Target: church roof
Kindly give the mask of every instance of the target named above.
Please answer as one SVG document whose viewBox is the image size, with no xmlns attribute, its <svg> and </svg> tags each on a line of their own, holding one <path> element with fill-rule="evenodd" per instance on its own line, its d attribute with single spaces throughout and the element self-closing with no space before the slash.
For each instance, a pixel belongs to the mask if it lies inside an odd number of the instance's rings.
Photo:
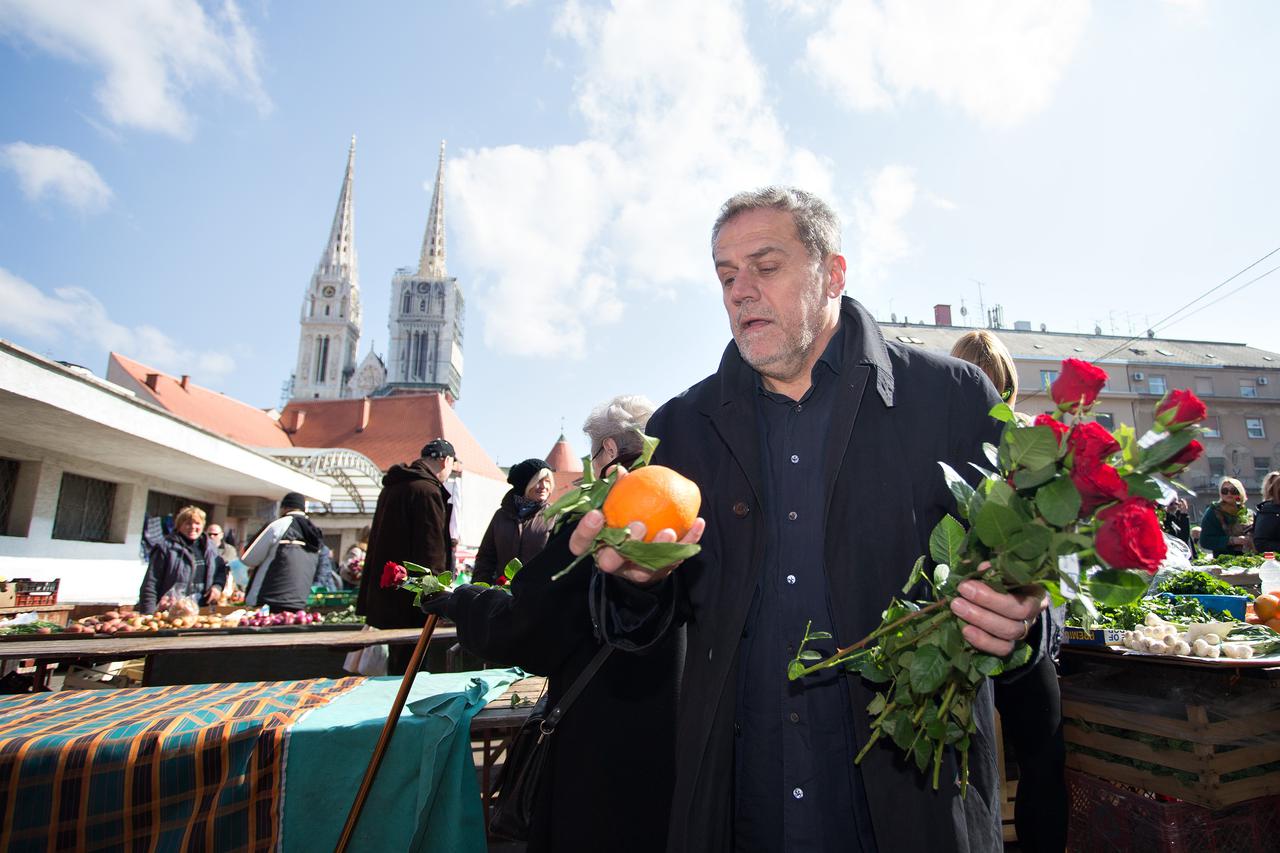
<svg viewBox="0 0 1280 853">
<path fill-rule="evenodd" d="M 351 141 L 343 180 L 329 238 L 316 269 L 316 275 L 348 278 L 354 283 L 358 283 L 358 266 L 355 241 L 354 198 L 354 162 L 356 138 L 353 134 Z"/>
<path fill-rule="evenodd" d="M 281 414 L 280 421 L 297 447 L 347 448 L 364 454 L 384 471 L 393 464 L 417 460 L 423 444 L 442 436 L 453 445 L 463 470 L 500 481 L 506 478 L 440 392 L 400 393 L 391 396 L 356 399 L 290 401 Z"/>
<path fill-rule="evenodd" d="M 262 448 L 291 447 L 289 437 L 269 413 L 223 394 L 198 385 L 185 376 L 177 378 L 112 351 L 108 359 L 107 380 L 136 394 L 139 398 L 153 403 L 189 422 L 248 446 Z"/>
<path fill-rule="evenodd" d="M 553 492 L 552 501 L 567 492 L 574 482 L 580 479 L 583 473 L 583 466 L 580 458 L 576 455 L 563 434 L 561 434 L 549 453 L 544 457 L 555 477 L 555 488 Z"/>
<path fill-rule="evenodd" d="M 421 250 L 418 274 L 423 277 L 434 279 L 442 279 L 447 276 L 446 261 L 444 206 L 444 185 L 445 141 L 441 140 L 438 167 L 426 229 Z"/>
</svg>

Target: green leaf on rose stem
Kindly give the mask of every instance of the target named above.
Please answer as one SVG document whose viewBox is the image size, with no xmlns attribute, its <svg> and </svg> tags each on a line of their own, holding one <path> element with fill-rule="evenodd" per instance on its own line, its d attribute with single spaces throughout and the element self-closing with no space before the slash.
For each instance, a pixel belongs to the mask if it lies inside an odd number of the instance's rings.
<svg viewBox="0 0 1280 853">
<path fill-rule="evenodd" d="M 444 572 L 439 575 L 436 578 L 437 583 L 444 587 L 448 587 L 453 581 L 453 574 L 450 572 Z"/>
<path fill-rule="evenodd" d="M 1031 582 L 1032 570 L 1029 564 L 1018 559 L 1015 555 L 1007 552 L 999 554 L 994 562 L 995 567 L 999 570 L 1000 574 L 1007 578 L 1010 586 L 1020 586 Z M 998 581 L 993 580 L 987 582 L 999 591 Z"/>
<path fill-rule="evenodd" d="M 955 518 L 948 514 L 943 516 L 933 529 L 929 539 L 929 547 L 930 555 L 936 563 L 950 565 L 958 564 L 963 554 L 963 545 L 966 533 L 965 529 Z"/>
<path fill-rule="evenodd" d="M 903 751 L 909 750 L 916 735 L 908 712 L 904 710 L 889 715 L 893 723 L 891 736 L 895 744 Z"/>
<path fill-rule="evenodd" d="M 924 579 L 924 567 L 926 560 L 925 556 L 921 555 L 916 561 L 902 590 L 902 595 L 909 595 L 913 588 Z"/>
<path fill-rule="evenodd" d="M 1017 467 L 1033 470 L 1052 465 L 1056 462 L 1059 449 L 1058 441 L 1052 429 L 1047 426 L 1036 426 L 1006 431 L 1003 441 L 1007 441 L 1010 461 Z"/>
<path fill-rule="evenodd" d="M 1051 599 L 1052 606 L 1062 606 L 1068 599 L 1063 595 L 1058 581 L 1046 578 L 1039 581 L 1049 594 Z"/>
<path fill-rule="evenodd" d="M 1154 501 L 1161 500 L 1163 492 L 1158 481 L 1151 477 L 1143 474 L 1133 474 L 1122 477 L 1128 488 L 1128 496 L 1133 497 L 1140 497 Z"/>
<path fill-rule="evenodd" d="M 921 646 L 916 652 L 909 669 L 911 686 L 918 695 L 931 693 L 941 686 L 952 668 L 944 652 L 936 646 Z"/>
<path fill-rule="evenodd" d="M 1053 537 L 1053 532 L 1046 526 L 1038 521 L 1026 524 L 1013 535 L 1007 543 L 1006 547 L 1023 560 L 1030 561 L 1035 561 L 1050 550 Z"/>
<path fill-rule="evenodd" d="M 1193 430 L 1184 430 L 1176 433 L 1165 433 L 1163 438 L 1154 444 L 1140 451 L 1138 461 L 1136 466 L 1139 471 L 1148 472 L 1153 471 L 1183 450 L 1195 437 Z"/>
<path fill-rule="evenodd" d="M 1011 671 L 1026 665 L 1030 660 L 1033 655 L 1033 648 L 1028 644 L 1024 642 L 1016 645 L 1011 653 L 1005 659 L 1005 671 Z"/>
<path fill-rule="evenodd" d="M 982 443 L 982 450 L 985 457 L 994 469 L 998 469 L 1001 467 L 999 461 L 999 452 L 995 445 L 989 442 Z"/>
<path fill-rule="evenodd" d="M 1082 504 L 1080 493 L 1068 476 L 1061 475 L 1038 488 L 1035 497 L 1035 505 L 1041 516 L 1053 526 L 1063 527 L 1074 522 L 1079 515 Z"/>
<path fill-rule="evenodd" d="M 1138 450 L 1135 430 L 1129 424 L 1122 424 L 1111 433 L 1120 445 L 1122 462 L 1132 466 L 1136 463 L 1138 456 Z"/>
<path fill-rule="evenodd" d="M 946 723 L 945 734 L 944 741 L 949 745 L 954 745 L 964 738 L 966 733 L 964 729 L 957 723 L 950 719 Z"/>
<path fill-rule="evenodd" d="M 1001 402 L 992 407 L 988 414 L 994 419 L 1007 424 L 1014 423 L 1016 419 L 1012 409 L 1006 402 Z"/>
<path fill-rule="evenodd" d="M 1015 490 L 1006 482 L 1002 479 L 994 479 L 989 481 L 990 485 L 986 488 L 986 497 L 988 502 L 993 502 L 1003 506 L 1012 508 L 1014 504 L 1018 499 Z"/>
<path fill-rule="evenodd" d="M 880 714 L 888 704 L 884 693 L 876 693 L 873 699 L 867 706 L 867 711 L 869 715 L 876 716 Z"/>
<path fill-rule="evenodd" d="M 988 498 L 973 520 L 973 528 L 979 539 L 987 546 L 993 548 L 1003 548 L 1016 531 L 1025 524 L 1015 511 Z"/>
<path fill-rule="evenodd" d="M 407 571 L 411 575 L 427 575 L 431 574 L 431 570 L 428 568 L 412 562 L 405 561 L 401 564 Z"/>
<path fill-rule="evenodd" d="M 799 660 L 792 660 L 788 666 L 788 680 L 795 681 L 803 676 L 804 665 Z"/>
<path fill-rule="evenodd" d="M 857 668 L 860 676 L 870 682 L 877 684 L 882 684 L 891 681 L 892 675 L 876 660 L 870 655 L 858 659 Z"/>
<path fill-rule="evenodd" d="M 923 773 L 928 767 L 932 758 L 932 742 L 925 739 L 917 739 L 912 747 L 912 755 L 919 771 Z"/>
<path fill-rule="evenodd" d="M 1087 583 L 1088 591 L 1094 602 L 1106 607 L 1117 607 L 1137 601 L 1146 593 L 1151 577 L 1145 573 L 1139 573 L 1122 569 L 1104 569 L 1089 577 Z"/>
<path fill-rule="evenodd" d="M 820 640 L 823 639 L 832 639 L 833 635 L 829 632 L 823 631 L 815 631 L 807 634 L 806 641 Z"/>
<path fill-rule="evenodd" d="M 802 661 L 817 661 L 822 660 L 824 656 L 819 652 L 815 650 L 804 650 L 798 655 L 798 659 Z"/>
<path fill-rule="evenodd" d="M 958 509 L 963 517 L 968 518 L 968 503 L 974 492 L 974 488 L 962 478 L 951 466 L 944 462 L 937 463 L 942 468 L 946 485 L 956 500 Z"/>
<path fill-rule="evenodd" d="M 940 564 L 935 567 L 933 575 L 933 583 L 935 590 L 939 590 L 945 586 L 951 574 L 950 566 L 946 564 Z"/>
<path fill-rule="evenodd" d="M 1058 472 L 1058 463 L 1054 462 L 1037 469 L 1023 469 L 1016 471 L 1013 478 L 1014 486 L 1019 490 L 1025 490 L 1032 489 L 1045 483 L 1054 478 Z"/>
<path fill-rule="evenodd" d="M 672 542 L 645 542 L 632 539 L 628 539 L 615 547 L 620 555 L 629 561 L 647 569 L 658 570 L 696 555 L 701 549 L 701 545 Z"/>
<path fill-rule="evenodd" d="M 513 580 L 517 574 L 523 567 L 522 561 L 517 557 L 513 557 L 505 566 L 503 572 L 505 577 L 509 580 Z"/>
<path fill-rule="evenodd" d="M 655 450 L 660 442 L 658 438 L 650 436 L 637 429 L 636 431 L 642 439 L 642 450 L 638 460 L 633 468 L 651 464 L 650 461 Z"/>
<path fill-rule="evenodd" d="M 1004 670 L 1005 664 L 1004 659 L 988 654 L 976 654 L 974 661 L 974 665 L 978 673 L 983 676 L 990 677 L 1000 674 Z"/>
<path fill-rule="evenodd" d="M 591 458 L 589 455 L 581 458 L 582 476 L 580 486 L 589 487 L 596 479 L 591 462 Z"/>
</svg>

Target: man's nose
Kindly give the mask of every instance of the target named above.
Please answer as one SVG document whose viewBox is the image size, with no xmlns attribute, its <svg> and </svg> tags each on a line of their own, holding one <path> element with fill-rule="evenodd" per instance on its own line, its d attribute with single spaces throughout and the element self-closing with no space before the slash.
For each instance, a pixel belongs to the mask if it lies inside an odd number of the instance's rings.
<svg viewBox="0 0 1280 853">
<path fill-rule="evenodd" d="M 757 283 L 749 271 L 744 270 L 735 275 L 734 280 L 729 289 L 729 298 L 732 304 L 739 304 L 745 301 L 758 298 L 759 293 Z"/>
</svg>

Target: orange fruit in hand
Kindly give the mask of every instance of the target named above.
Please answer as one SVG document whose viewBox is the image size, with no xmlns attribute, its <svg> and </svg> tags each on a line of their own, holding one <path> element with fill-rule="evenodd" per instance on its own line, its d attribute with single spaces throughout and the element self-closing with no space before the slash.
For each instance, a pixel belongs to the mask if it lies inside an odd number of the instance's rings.
<svg viewBox="0 0 1280 853">
<path fill-rule="evenodd" d="M 1280 614 L 1280 596 L 1275 593 L 1267 593 L 1257 597 L 1254 602 L 1254 611 L 1258 618 L 1264 623 Z"/>
<path fill-rule="evenodd" d="M 695 483 L 672 469 L 657 465 L 647 465 L 620 477 L 611 488 L 602 506 L 605 523 L 608 527 L 623 528 L 632 522 L 643 522 L 646 528 L 645 541 L 651 541 L 659 530 L 672 528 L 680 539 L 687 533 L 697 517 L 701 502 L 700 491 Z"/>
</svg>

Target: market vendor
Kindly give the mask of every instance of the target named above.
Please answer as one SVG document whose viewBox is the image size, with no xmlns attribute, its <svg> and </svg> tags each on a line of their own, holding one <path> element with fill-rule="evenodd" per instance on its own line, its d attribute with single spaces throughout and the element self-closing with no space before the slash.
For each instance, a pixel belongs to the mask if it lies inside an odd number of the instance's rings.
<svg viewBox="0 0 1280 853">
<path fill-rule="evenodd" d="M 159 603 L 187 596 L 194 598 L 202 606 L 218 598 L 226 577 L 226 564 L 218 559 L 215 548 L 207 538 L 201 538 L 206 519 L 205 511 L 195 506 L 186 506 L 177 513 L 173 530 L 151 550 L 147 569 L 140 588 L 137 608 L 141 613 L 148 614 L 155 612 Z"/>
<path fill-rule="evenodd" d="M 325 586 L 325 576 L 331 573 L 331 563 L 321 558 L 325 549 L 322 532 L 305 514 L 305 496 L 291 491 L 281 500 L 281 515 L 263 530 L 244 554 L 242 560 L 251 570 L 245 601 L 246 605 L 253 607 L 266 605 L 274 612 L 304 610 L 313 585 Z"/>
</svg>

